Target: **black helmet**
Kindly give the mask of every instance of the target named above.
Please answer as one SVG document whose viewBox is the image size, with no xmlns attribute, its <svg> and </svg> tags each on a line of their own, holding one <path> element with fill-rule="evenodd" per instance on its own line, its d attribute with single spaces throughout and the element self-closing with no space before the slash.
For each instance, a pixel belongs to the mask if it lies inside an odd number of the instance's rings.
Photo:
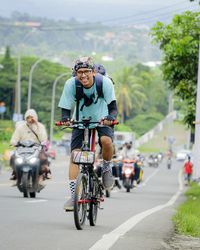
<svg viewBox="0 0 200 250">
<path fill-rule="evenodd" d="M 94 69 L 94 65 L 92 61 L 92 58 L 90 57 L 81 57 L 80 59 L 76 60 L 73 70 L 73 72 L 75 72 L 79 69 L 81 68 L 85 68 Z"/>
</svg>

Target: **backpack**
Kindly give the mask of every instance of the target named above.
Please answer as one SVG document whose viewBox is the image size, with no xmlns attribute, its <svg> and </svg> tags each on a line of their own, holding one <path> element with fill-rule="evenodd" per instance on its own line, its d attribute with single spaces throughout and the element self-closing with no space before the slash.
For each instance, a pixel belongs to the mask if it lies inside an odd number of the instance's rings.
<svg viewBox="0 0 200 250">
<path fill-rule="evenodd" d="M 97 92 L 97 96 L 96 99 L 94 93 L 89 97 L 86 96 L 83 91 L 83 87 L 80 81 L 75 77 L 76 92 L 75 96 L 76 100 L 76 119 L 78 122 L 79 118 L 79 104 L 81 99 L 84 98 L 84 102 L 80 109 L 82 112 L 83 107 L 85 106 L 89 106 L 93 103 L 97 103 L 99 97 L 100 98 L 104 98 L 103 91 L 103 75 L 107 74 L 106 73 L 105 68 L 103 67 L 104 66 L 99 64 L 94 66 L 97 73 L 95 76 L 96 88 Z M 113 80 L 109 77 L 113 83 L 114 84 Z"/>
</svg>

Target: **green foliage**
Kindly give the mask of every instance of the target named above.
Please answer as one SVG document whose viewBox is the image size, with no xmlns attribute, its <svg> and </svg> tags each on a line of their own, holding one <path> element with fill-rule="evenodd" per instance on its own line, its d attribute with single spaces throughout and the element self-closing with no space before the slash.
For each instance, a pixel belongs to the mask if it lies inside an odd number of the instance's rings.
<svg viewBox="0 0 200 250">
<path fill-rule="evenodd" d="M 119 125 L 115 126 L 115 131 L 128 132 L 132 132 L 131 128 L 128 126 L 124 124 L 117 124 Z"/>
<path fill-rule="evenodd" d="M 16 62 L 11 58 L 10 49 L 11 48 L 7 47 L 6 50 L 4 58 L 0 61 L 0 63 L 2 66 L 2 68 L 0 70 L 0 101 L 3 101 L 6 105 L 6 111 L 4 117 L 8 118 L 11 117 L 11 110 L 13 109 L 13 105 L 15 92 L 15 84 L 17 79 L 16 76 Z"/>
<path fill-rule="evenodd" d="M 186 193 L 187 199 L 184 203 L 180 205 L 177 212 L 173 218 L 177 232 L 183 234 L 192 236 L 196 237 L 200 237 L 200 188 L 198 184 L 197 183 L 193 183 L 191 187 Z"/>
<path fill-rule="evenodd" d="M 166 116 L 168 108 L 167 95 L 168 95 L 167 88 L 163 81 L 161 72 L 158 68 L 154 69 L 150 69 L 150 68 L 141 64 L 138 64 L 131 67 L 126 67 L 116 73 L 113 77 L 116 84 L 115 86 L 118 105 L 118 109 L 122 123 L 123 122 L 130 119 L 136 116 L 142 112 L 146 112 L 150 113 L 155 112 L 161 113 Z"/>
<path fill-rule="evenodd" d="M 164 78 L 167 82 L 172 90 L 174 90 L 175 94 L 181 99 L 188 105 L 188 109 L 185 115 L 185 121 L 191 128 L 193 123 L 195 115 L 196 95 L 198 64 L 199 37 L 200 33 L 200 12 L 195 12 L 197 13 L 187 11 L 181 15 L 176 15 L 172 20 L 171 24 L 165 25 L 159 22 L 153 27 L 152 31 L 153 41 L 160 44 L 160 48 L 163 52 L 163 62 L 162 67 Z"/>
<path fill-rule="evenodd" d="M 32 89 L 31 108 L 33 108 L 38 112 L 39 120 L 46 124 L 47 129 L 49 130 L 50 124 L 51 111 L 52 95 L 52 89 L 54 82 L 57 78 L 59 76 L 64 73 L 69 73 L 69 77 L 71 75 L 71 71 L 63 66 L 57 63 L 53 63 L 46 60 L 42 60 L 36 67 L 33 73 L 32 78 Z M 9 67 L 7 56 L 7 53 L 3 59 L 2 64 L 6 61 L 6 65 L 5 70 L 0 71 L 0 100 L 2 100 L 6 103 L 7 109 L 5 117 L 11 119 L 14 112 L 15 105 L 13 96 L 15 91 L 16 72 L 11 71 L 11 66 Z M 38 59 L 34 57 L 22 57 L 21 60 L 21 110 L 23 115 L 27 109 L 27 98 L 28 88 L 29 74 L 31 67 Z M 56 89 L 55 102 L 55 119 L 59 119 L 56 117 L 60 117 L 60 109 L 57 109 L 58 102 L 63 88 L 64 83 L 68 77 L 63 77 L 58 81 Z M 12 92 L 9 97 L 7 93 L 11 93 Z"/>
<path fill-rule="evenodd" d="M 140 114 L 138 115 L 134 118 L 127 121 L 126 124 L 127 125 L 131 128 L 132 131 L 137 132 L 135 133 L 141 136 L 148 131 L 152 128 L 163 119 L 163 115 L 159 113 L 143 113 L 145 114 Z"/>
<path fill-rule="evenodd" d="M 7 143 L 10 139 L 12 135 L 13 131 L 13 130 L 9 128 L 4 128 L 6 129 L 0 129 L 0 135 L 1 141 L 7 141 Z"/>
<path fill-rule="evenodd" d="M 11 121 L 7 121 L 1 120 L 0 123 L 0 145 L 3 142 L 9 142 L 11 138 L 13 131 L 13 123 Z"/>
</svg>

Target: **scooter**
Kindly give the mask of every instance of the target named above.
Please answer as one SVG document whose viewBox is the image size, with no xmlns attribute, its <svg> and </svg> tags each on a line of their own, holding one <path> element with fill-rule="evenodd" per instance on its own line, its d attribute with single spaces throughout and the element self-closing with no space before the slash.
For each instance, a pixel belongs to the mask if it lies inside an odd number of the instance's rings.
<svg viewBox="0 0 200 250">
<path fill-rule="evenodd" d="M 40 151 L 42 150 L 42 146 L 39 144 L 35 143 L 31 141 L 25 141 L 18 143 L 18 144 L 14 153 L 14 167 L 16 174 L 17 182 L 17 186 L 20 192 L 22 192 L 24 197 L 26 197 L 30 196 L 31 198 L 35 198 L 36 196 L 36 192 L 40 192 L 44 187 L 44 186 L 39 184 L 39 176 L 41 172 L 41 166 L 39 156 Z"/>
<path fill-rule="evenodd" d="M 127 192 L 130 192 L 130 189 L 133 188 L 133 178 L 135 174 L 134 165 L 134 161 L 129 159 L 125 159 L 123 162 L 122 171 L 122 183 Z"/>
<path fill-rule="evenodd" d="M 158 157 L 155 155 L 150 155 L 148 159 L 148 163 L 149 167 L 158 167 L 159 163 Z"/>
</svg>

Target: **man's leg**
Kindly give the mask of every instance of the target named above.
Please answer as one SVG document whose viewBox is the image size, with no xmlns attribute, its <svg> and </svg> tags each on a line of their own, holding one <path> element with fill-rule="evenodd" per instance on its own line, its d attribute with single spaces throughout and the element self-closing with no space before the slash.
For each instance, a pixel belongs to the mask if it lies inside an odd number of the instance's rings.
<svg viewBox="0 0 200 250">
<path fill-rule="evenodd" d="M 66 202 L 64 205 L 65 212 L 66 211 L 71 211 L 73 210 L 74 200 L 75 189 L 76 185 L 76 181 L 79 171 L 78 165 L 74 164 L 72 160 L 72 155 L 74 150 L 80 150 L 82 144 L 83 134 L 83 130 L 75 129 L 72 132 L 71 149 L 72 151 L 70 160 L 69 171 L 69 184 L 71 196 Z"/>
<path fill-rule="evenodd" d="M 76 185 L 76 181 L 79 171 L 78 165 L 74 164 L 75 163 L 70 162 L 69 171 L 69 185 L 71 196 L 66 202 L 64 205 L 65 212 L 66 211 L 72 211 L 73 209 L 74 201 L 75 189 Z"/>
<path fill-rule="evenodd" d="M 114 182 L 114 179 L 112 175 L 112 164 L 111 160 L 113 155 L 113 150 L 112 139 L 108 136 L 102 136 L 100 137 L 100 141 L 102 148 L 102 156 L 103 160 L 102 177 L 102 181 L 105 188 L 105 189 L 109 189 L 113 186 Z"/>
</svg>

